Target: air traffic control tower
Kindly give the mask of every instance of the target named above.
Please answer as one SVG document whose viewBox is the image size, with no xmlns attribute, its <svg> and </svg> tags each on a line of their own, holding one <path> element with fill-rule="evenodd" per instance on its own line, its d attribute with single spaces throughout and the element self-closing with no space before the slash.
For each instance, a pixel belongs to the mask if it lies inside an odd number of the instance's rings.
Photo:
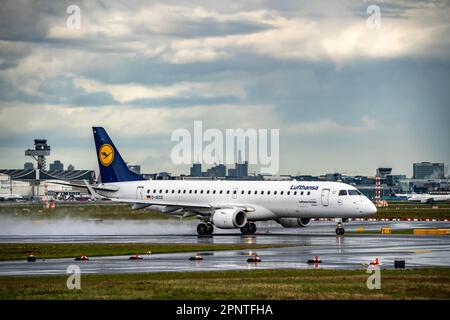
<svg viewBox="0 0 450 320">
<path fill-rule="evenodd" d="M 40 173 L 42 171 L 46 171 L 46 156 L 50 156 L 50 147 L 47 143 L 47 139 L 35 139 L 34 141 L 35 149 L 29 149 L 25 150 L 25 156 L 29 156 L 37 161 L 37 167 L 35 171 L 35 179 L 32 181 L 30 183 L 33 189 L 32 194 L 39 197 Z"/>
<path fill-rule="evenodd" d="M 45 157 L 50 155 L 50 146 L 46 144 L 48 143 L 46 139 L 35 139 L 34 141 L 35 149 L 29 149 L 25 150 L 25 154 L 26 156 L 30 156 L 36 160 L 37 162 L 37 169 L 45 171 L 46 169 L 46 161 Z"/>
</svg>

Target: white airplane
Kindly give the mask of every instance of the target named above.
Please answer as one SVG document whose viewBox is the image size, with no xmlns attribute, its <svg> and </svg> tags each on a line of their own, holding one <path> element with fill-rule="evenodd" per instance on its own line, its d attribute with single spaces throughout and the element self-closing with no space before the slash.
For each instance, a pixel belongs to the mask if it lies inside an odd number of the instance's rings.
<svg viewBox="0 0 450 320">
<path fill-rule="evenodd" d="M 406 200 L 424 203 L 433 203 L 446 201 L 450 201 L 450 194 L 428 194 L 430 193 L 422 194 L 418 194 L 414 193 Z"/>
<path fill-rule="evenodd" d="M 427 193 L 421 194 L 414 193 L 397 194 L 391 189 L 390 189 L 393 196 L 410 201 L 416 202 L 427 203 L 433 203 L 446 201 L 450 201 L 450 194 L 431 194 Z"/>
<path fill-rule="evenodd" d="M 69 185 L 87 188 L 94 197 L 105 198 L 115 201 L 133 204 L 132 209 L 142 209 L 146 208 L 167 214 L 185 217 L 195 216 L 202 220 L 196 228 L 199 235 L 213 234 L 214 227 L 222 229 L 239 229 L 244 234 L 252 234 L 256 232 L 255 222 L 273 220 L 286 228 L 307 227 L 313 218 L 339 218 L 336 234 L 341 235 L 345 233 L 341 221 L 353 217 L 362 217 L 375 214 L 377 210 L 374 204 L 352 185 L 334 182 L 260 181 L 231 181 L 215 180 L 205 181 L 171 180 L 147 180 L 129 170 L 123 159 L 106 132 L 102 127 L 93 127 L 93 130 L 102 184 L 91 186 L 85 180 L 85 185 Z"/>
<path fill-rule="evenodd" d="M 412 195 L 412 193 L 404 193 L 398 194 L 400 193 L 395 193 L 392 188 L 390 188 L 391 196 L 394 197 L 398 198 L 400 200 L 408 200 Z"/>
<path fill-rule="evenodd" d="M 0 194 L 0 201 L 12 201 L 23 200 L 23 197 L 21 195 L 15 194 Z"/>
</svg>

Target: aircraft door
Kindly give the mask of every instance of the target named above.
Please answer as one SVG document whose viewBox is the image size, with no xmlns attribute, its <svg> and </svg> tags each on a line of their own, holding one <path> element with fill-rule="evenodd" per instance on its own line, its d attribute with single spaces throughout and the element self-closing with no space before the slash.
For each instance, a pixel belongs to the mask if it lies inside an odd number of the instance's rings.
<svg viewBox="0 0 450 320">
<path fill-rule="evenodd" d="M 323 189 L 321 195 L 321 202 L 323 206 L 328 206 L 329 204 L 329 197 L 330 189 Z"/>
<path fill-rule="evenodd" d="M 144 187 L 142 186 L 138 186 L 136 190 L 136 199 L 139 200 L 143 200 L 144 198 Z"/>
</svg>

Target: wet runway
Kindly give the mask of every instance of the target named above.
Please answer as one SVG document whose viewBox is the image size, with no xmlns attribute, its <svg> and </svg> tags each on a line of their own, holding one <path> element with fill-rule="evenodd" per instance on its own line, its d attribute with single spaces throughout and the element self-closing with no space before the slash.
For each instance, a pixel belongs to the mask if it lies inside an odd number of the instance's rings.
<svg viewBox="0 0 450 320">
<path fill-rule="evenodd" d="M 281 269 L 290 268 L 359 269 L 362 263 L 368 263 L 375 258 L 379 258 L 383 268 L 393 269 L 395 259 L 405 259 L 407 268 L 428 267 L 450 267 L 450 236 L 378 235 L 347 235 L 339 238 L 332 233 L 334 225 L 329 223 L 318 224 L 314 227 L 298 229 L 270 228 L 260 228 L 259 233 L 252 236 L 244 236 L 237 233 L 221 233 L 213 236 L 201 237 L 191 234 L 173 234 L 157 235 L 153 234 L 129 235 L 87 235 L 19 236 L 5 235 L 0 237 L 0 242 L 90 242 L 105 243 L 118 242 L 137 243 L 141 242 L 156 243 L 249 243 L 294 245 L 294 247 L 270 249 L 260 249 L 255 252 L 263 259 L 260 263 L 246 263 L 247 258 L 254 253 L 247 250 L 233 250 L 202 253 L 203 261 L 188 261 L 196 253 L 184 253 L 143 255 L 143 260 L 136 261 L 128 260 L 129 256 L 99 257 L 91 257 L 89 261 L 81 262 L 75 261 L 71 258 L 42 260 L 31 263 L 24 261 L 14 261 L 0 262 L 0 275 L 23 275 L 66 274 L 66 270 L 69 265 L 79 265 L 83 274 L 134 273 L 155 272 L 266 269 Z M 387 225 L 393 228 L 408 228 L 431 227 L 450 228 L 450 223 L 434 222 L 390 222 L 382 223 L 354 222 L 346 225 L 347 232 L 360 226 L 373 231 Z M 318 265 L 310 265 L 305 262 L 317 255 L 323 262 Z"/>
<path fill-rule="evenodd" d="M 118 226 L 112 229 L 109 222 L 101 223 L 96 222 L 96 228 L 75 228 L 67 230 L 51 221 L 46 224 L 40 224 L 25 234 L 5 234 L 0 225 L 0 243 L 108 243 L 228 243 L 286 244 L 290 245 L 298 243 L 302 245 L 305 238 L 313 239 L 317 236 L 327 236 L 335 238 L 335 222 L 314 221 L 310 226 L 304 228 L 284 228 L 275 223 L 259 223 L 257 234 L 253 236 L 244 236 L 237 230 L 215 230 L 213 236 L 198 236 L 195 232 L 197 223 L 192 221 L 180 224 L 178 228 L 173 221 L 162 223 L 158 222 L 157 233 L 155 228 L 144 228 L 148 222 L 144 223 L 140 222 L 135 223 L 141 228 L 132 229 L 127 223 L 119 221 L 123 225 L 128 225 L 124 228 Z M 389 227 L 394 230 L 399 229 L 424 228 L 450 228 L 450 222 L 381 222 L 353 221 L 345 224 L 345 230 L 350 232 L 362 227 L 367 231 L 379 231 L 381 227 Z M 50 227 L 54 233 L 48 233 Z"/>
</svg>

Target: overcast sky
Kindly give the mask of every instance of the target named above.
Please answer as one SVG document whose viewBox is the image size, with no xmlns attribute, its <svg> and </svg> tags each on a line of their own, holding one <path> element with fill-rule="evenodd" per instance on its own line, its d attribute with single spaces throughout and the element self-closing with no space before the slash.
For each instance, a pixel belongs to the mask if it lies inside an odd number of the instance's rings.
<svg viewBox="0 0 450 320">
<path fill-rule="evenodd" d="M 11 0 L 0 3 L 0 168 L 21 168 L 26 160 L 24 150 L 32 146 L 34 137 L 46 137 L 53 150 L 49 161 L 57 159 L 81 169 L 94 169 L 96 162 L 91 126 L 104 126 L 127 162 L 141 164 L 143 172 L 188 173 L 188 166 L 175 166 L 170 159 L 172 131 L 178 128 L 192 129 L 194 120 L 202 120 L 204 128 L 280 129 L 280 174 L 319 174 L 338 171 L 350 174 L 374 174 L 377 166 L 392 166 L 394 173 L 412 174 L 412 162 L 423 161 L 450 163 L 450 6 L 448 1 L 341 1 L 337 3 L 325 1 L 176 1 L 25 1 Z M 81 10 L 80 29 L 67 29 L 67 6 L 77 4 Z M 377 4 L 381 15 L 380 26 L 377 30 L 367 26 L 367 7 Z"/>
</svg>

